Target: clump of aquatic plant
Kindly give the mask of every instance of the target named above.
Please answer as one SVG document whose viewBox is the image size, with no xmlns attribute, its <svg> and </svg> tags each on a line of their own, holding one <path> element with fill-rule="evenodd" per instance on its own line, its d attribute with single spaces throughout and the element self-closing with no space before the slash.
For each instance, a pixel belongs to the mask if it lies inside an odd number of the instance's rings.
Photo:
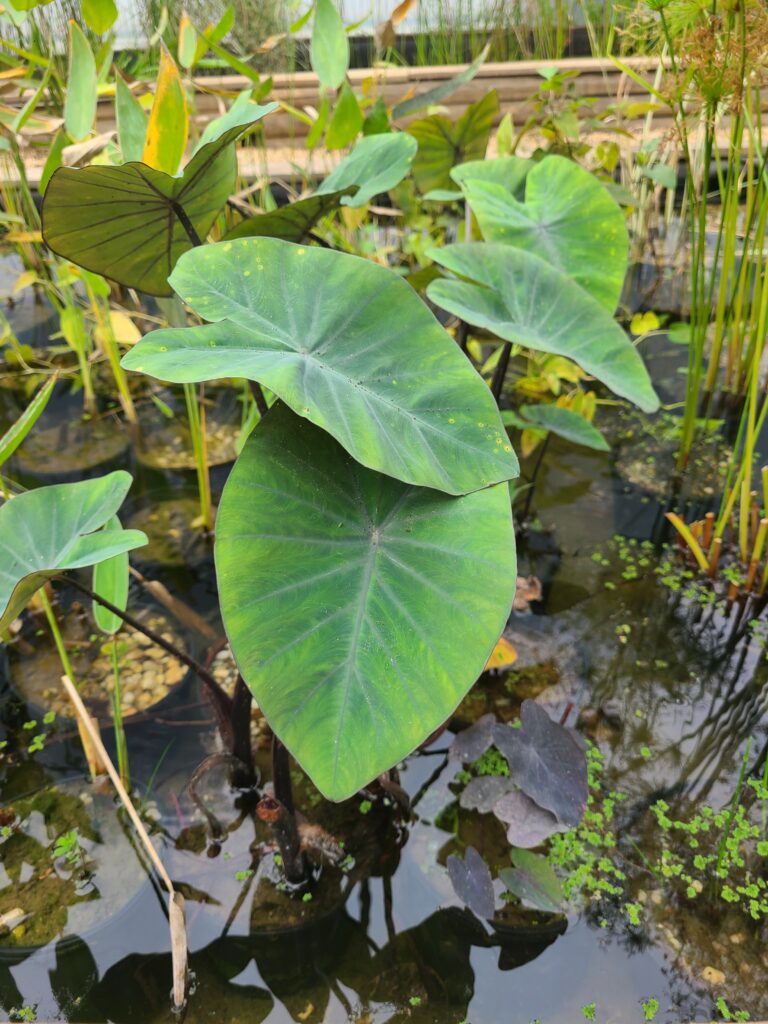
<svg viewBox="0 0 768 1024">
<path fill-rule="evenodd" d="M 487 714 L 457 736 L 449 749 L 449 759 L 462 765 L 454 780 L 462 786 L 458 804 L 463 810 L 492 815 L 505 827 L 513 866 L 499 872 L 507 893 L 534 907 L 554 914 L 562 909 L 563 900 L 560 885 L 549 864 L 532 851 L 553 836 L 577 825 L 586 811 L 588 798 L 588 777 L 583 748 L 573 732 L 550 719 L 546 711 L 530 699 L 522 703 L 521 717 L 510 725 L 497 722 L 494 714 Z M 492 917 L 493 901 L 477 893 L 493 893 L 490 870 L 476 850 L 469 847 L 462 862 L 455 854 L 448 857 L 447 867 L 456 893 L 479 917 Z"/>
</svg>

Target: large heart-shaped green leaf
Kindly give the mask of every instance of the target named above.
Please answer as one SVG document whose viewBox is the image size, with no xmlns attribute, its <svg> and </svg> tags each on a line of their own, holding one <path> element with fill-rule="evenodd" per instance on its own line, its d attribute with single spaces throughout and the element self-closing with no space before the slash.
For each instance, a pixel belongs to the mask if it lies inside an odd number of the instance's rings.
<svg viewBox="0 0 768 1024">
<path fill-rule="evenodd" d="M 371 201 L 377 194 L 385 193 L 396 186 L 409 172 L 417 151 L 417 143 L 408 133 L 400 132 L 372 135 L 360 139 L 349 154 L 323 181 L 314 195 L 323 195 L 357 185 L 356 194 L 342 199 L 342 204 L 354 207 L 360 207 Z"/>
<path fill-rule="evenodd" d="M 349 188 L 322 194 L 314 194 L 268 213 L 255 215 L 244 220 L 227 233 L 226 240 L 237 238 L 266 236 L 299 243 L 320 219 L 339 207 L 344 196 L 356 191 L 354 187 Z"/>
<path fill-rule="evenodd" d="M 206 246 L 183 255 L 170 280 L 177 292 L 201 317 L 214 322 L 200 327 L 152 331 L 124 356 L 123 367 L 172 382 L 187 383 L 236 376 L 256 380 L 274 392 L 296 411 L 330 432 L 361 464 L 408 482 L 458 495 L 516 476 L 518 466 L 490 391 L 411 287 L 397 274 L 367 260 L 316 247 L 300 247 L 275 239 L 254 237 Z"/>
<path fill-rule="evenodd" d="M 279 404 L 251 435 L 227 482 L 217 516 L 215 557 L 222 616 L 239 669 L 273 728 L 328 799 L 342 800 L 405 757 L 449 716 L 480 673 L 506 621 L 514 595 L 516 568 L 508 488 L 501 485 L 456 498 L 409 486 L 360 466 L 327 434 Z"/>
<path fill-rule="evenodd" d="M 90 566 L 147 543 L 147 537 L 139 530 L 101 529 L 119 509 L 131 484 L 131 476 L 122 470 L 103 477 L 85 481 L 48 486 L 21 494 L 5 502 L 0 509 L 0 631 L 6 629 L 40 587 L 50 578 L 65 570 Z"/>
<path fill-rule="evenodd" d="M 173 293 L 167 279 L 180 255 L 193 246 L 188 227 L 203 240 L 235 186 L 237 166 L 233 141 L 278 105 L 261 106 L 249 102 L 237 104 L 213 126 L 209 125 L 181 176 L 173 177 L 135 160 L 117 167 L 91 166 L 81 169 L 59 168 L 50 179 L 43 202 L 43 238 L 51 250 L 82 267 L 149 294 L 166 296 Z"/>
<path fill-rule="evenodd" d="M 626 271 L 628 252 L 628 235 L 623 211 L 602 184 L 590 173 L 572 161 L 560 156 L 548 156 L 530 170 L 525 179 L 525 202 L 518 201 L 507 186 L 496 181 L 467 177 L 461 185 L 486 241 L 506 243 L 533 253 L 570 276 L 613 314 L 618 304 Z"/>
<path fill-rule="evenodd" d="M 620 396 L 628 399 L 647 412 L 656 411 L 659 401 L 642 360 L 628 337 L 602 305 L 573 280 L 541 259 L 521 249 L 494 243 L 457 244 L 429 251 L 428 255 L 443 266 L 472 281 L 441 279 L 430 283 L 427 296 L 438 305 L 474 325 L 486 328 L 500 337 L 534 349 L 570 358 Z"/>
<path fill-rule="evenodd" d="M 417 186 L 422 193 L 438 189 L 450 189 L 452 184 L 450 171 L 457 163 L 484 157 L 494 120 L 499 110 L 498 94 L 492 89 L 478 102 L 469 106 L 456 122 L 442 115 L 433 115 L 410 124 L 406 130 L 418 142 L 418 151 L 413 164 L 413 175 Z"/>
</svg>

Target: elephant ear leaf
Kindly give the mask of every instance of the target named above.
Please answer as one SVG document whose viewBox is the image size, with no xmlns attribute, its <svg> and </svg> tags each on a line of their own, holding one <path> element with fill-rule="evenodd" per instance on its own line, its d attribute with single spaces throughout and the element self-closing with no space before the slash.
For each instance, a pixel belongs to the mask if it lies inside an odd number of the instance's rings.
<svg viewBox="0 0 768 1024">
<path fill-rule="evenodd" d="M 516 562 L 508 487 L 503 483 L 455 499 L 428 488 L 414 487 L 362 467 L 327 433 L 279 403 L 250 436 L 225 485 L 217 519 L 215 557 L 223 622 L 242 675 L 274 730 L 323 793 L 331 800 L 344 800 L 409 754 L 450 716 L 481 672 L 508 616 L 515 590 Z"/>
<path fill-rule="evenodd" d="M 46 581 L 64 571 L 93 565 L 145 544 L 146 536 L 140 531 L 114 528 L 102 529 L 113 517 L 124 500 L 131 483 L 131 476 L 122 470 L 103 477 L 85 481 L 48 486 L 14 496 L 0 507 L 0 632 L 5 629 Z"/>
<path fill-rule="evenodd" d="M 626 334 L 603 305 L 570 277 L 539 257 L 511 245 L 487 242 L 482 244 L 458 244 L 428 251 L 428 256 L 465 280 L 438 279 L 429 285 L 426 296 L 435 304 L 474 325 L 488 329 L 499 337 L 534 350 L 569 358 L 620 396 L 634 403 L 647 413 L 659 408 L 659 400 L 642 359 Z"/>
<path fill-rule="evenodd" d="M 172 276 L 172 285 L 183 300 L 209 324 L 150 332 L 123 357 L 124 368 L 176 383 L 191 383 L 232 376 L 254 380 L 268 388 L 298 413 L 329 432 L 363 465 L 404 481 L 458 495 L 517 476 L 518 466 L 491 392 L 453 341 L 409 285 L 393 271 L 360 258 L 317 247 L 302 247 L 273 238 L 243 238 L 200 247 L 184 255 Z M 331 298 L 343 294 L 344 305 Z"/>
<path fill-rule="evenodd" d="M 623 211 L 605 187 L 588 171 L 569 159 L 551 154 L 532 167 L 525 176 L 525 202 L 520 201 L 509 186 L 513 176 L 509 175 L 506 181 L 486 175 L 482 181 L 470 167 L 462 181 L 462 187 L 486 241 L 506 243 L 538 256 L 573 279 L 612 315 L 618 304 L 627 267 L 629 240 Z"/>
<path fill-rule="evenodd" d="M 173 293 L 167 280 L 179 257 L 207 234 L 234 187 L 237 168 L 234 141 L 276 107 L 276 103 L 263 106 L 238 100 L 226 114 L 208 126 L 183 173 L 175 177 L 135 160 L 116 167 L 92 166 L 81 169 L 59 168 L 50 179 L 43 202 L 43 238 L 50 249 L 75 264 L 152 295 L 169 296 Z"/>
<path fill-rule="evenodd" d="M 468 160 L 479 160 L 484 156 L 495 118 L 499 111 L 499 102 L 496 90 L 491 90 L 478 102 L 469 106 L 455 122 L 442 115 L 433 115 L 410 124 L 406 130 L 418 143 L 418 152 L 413 164 L 413 175 L 418 188 L 423 194 L 437 189 L 452 189 L 451 169 L 458 163 Z"/>
</svg>

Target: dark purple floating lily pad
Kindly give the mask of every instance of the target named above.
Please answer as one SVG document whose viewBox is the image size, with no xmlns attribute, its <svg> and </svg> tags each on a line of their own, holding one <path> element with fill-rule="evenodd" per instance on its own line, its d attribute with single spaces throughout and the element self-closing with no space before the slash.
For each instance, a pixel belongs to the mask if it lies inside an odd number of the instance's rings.
<svg viewBox="0 0 768 1024">
<path fill-rule="evenodd" d="M 489 869 L 480 855 L 473 847 L 468 847 L 463 860 L 454 854 L 447 857 L 447 869 L 454 891 L 460 900 L 479 917 L 486 919 L 494 917 L 495 901 L 492 878 Z"/>
<path fill-rule="evenodd" d="M 569 730 L 552 721 L 545 710 L 531 700 L 524 700 L 521 710 L 521 729 L 516 729 L 503 725 L 495 725 L 493 743 L 508 761 L 510 776 L 523 792 L 537 804 L 556 815 L 559 820 L 572 827 L 579 823 L 586 807 L 588 791 L 586 758 L 582 748 Z"/>
<path fill-rule="evenodd" d="M 462 792 L 459 801 L 462 808 L 469 810 L 476 810 L 481 813 L 487 813 L 494 809 L 495 804 L 505 795 L 517 788 L 508 776 L 480 776 L 471 779 Z"/>
<path fill-rule="evenodd" d="M 518 789 L 516 789 L 502 796 L 493 807 L 493 814 L 507 826 L 507 838 L 512 846 L 526 848 L 531 848 L 539 845 L 556 832 L 567 830 L 568 826 L 561 824 L 553 813 L 542 808 Z"/>
<path fill-rule="evenodd" d="M 495 715 L 489 713 L 481 717 L 472 725 L 458 734 L 453 741 L 449 750 L 449 759 L 464 762 L 472 762 L 480 758 L 493 743 L 493 734 L 496 723 Z"/>
</svg>

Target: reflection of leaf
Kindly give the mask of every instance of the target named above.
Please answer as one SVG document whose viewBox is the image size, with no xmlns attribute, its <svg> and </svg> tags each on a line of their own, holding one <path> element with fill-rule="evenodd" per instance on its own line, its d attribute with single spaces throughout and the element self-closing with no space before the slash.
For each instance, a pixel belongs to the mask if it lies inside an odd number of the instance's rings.
<svg viewBox="0 0 768 1024">
<path fill-rule="evenodd" d="M 498 336 L 536 350 L 573 359 L 581 368 L 601 381 L 617 394 L 637 404 L 643 411 L 654 412 L 660 404 L 642 360 L 626 334 L 602 305 L 567 275 L 533 254 L 509 245 L 487 242 L 451 245 L 427 251 L 427 255 L 446 268 L 472 281 L 442 279 L 431 283 L 427 293 L 430 300 L 469 323 L 492 331 Z"/>
<path fill-rule="evenodd" d="M 586 759 L 583 750 L 569 730 L 552 721 L 545 710 L 532 700 L 524 700 L 521 709 L 521 727 L 517 730 L 505 725 L 497 725 L 494 731 L 494 744 L 507 760 L 510 770 L 510 776 L 523 792 L 543 808 L 552 811 L 562 823 L 574 826 L 579 823 L 586 807 L 588 793 Z"/>
<path fill-rule="evenodd" d="M 272 408 L 247 441 L 227 481 L 217 516 L 215 557 L 223 620 L 238 666 L 273 729 L 328 798 L 343 800 L 406 756 L 447 720 L 477 677 L 510 610 L 515 569 L 511 516 L 505 484 L 453 499 L 434 490 L 406 485 L 360 466 L 326 433 L 281 403 Z M 501 561 L 490 574 L 477 572 L 491 550 Z"/>
<path fill-rule="evenodd" d="M 561 885 L 551 866 L 545 857 L 523 850 L 513 850 L 511 855 L 515 868 L 502 870 L 499 876 L 506 887 L 523 901 L 542 911 L 556 913 L 562 911 L 563 894 Z"/>
<path fill-rule="evenodd" d="M 461 731 L 452 742 L 449 752 L 449 759 L 464 762 L 473 762 L 483 755 L 493 743 L 493 732 L 496 721 L 496 716 L 490 713 L 484 715 L 469 727 Z"/>
<path fill-rule="evenodd" d="M 0 508 L 0 631 L 4 630 L 45 582 L 65 570 L 90 566 L 146 543 L 146 535 L 136 530 L 100 530 L 116 512 L 131 485 L 131 476 L 122 470 L 103 477 L 85 481 L 47 486 L 23 493 L 5 502 Z"/>
<path fill-rule="evenodd" d="M 500 800 L 516 788 L 514 783 L 506 776 L 479 776 L 471 779 L 462 792 L 460 798 L 460 806 L 467 810 L 475 810 L 481 813 L 489 813 Z"/>
<path fill-rule="evenodd" d="M 556 832 L 567 831 L 568 827 L 560 824 L 554 814 L 542 808 L 517 788 L 503 795 L 494 803 L 493 810 L 494 815 L 507 826 L 507 838 L 511 845 L 526 848 L 538 846 Z"/>
<path fill-rule="evenodd" d="M 501 670 L 509 668 L 514 664 L 518 657 L 516 649 L 503 635 L 497 642 L 485 667 L 485 671 L 494 670 Z"/>
<path fill-rule="evenodd" d="M 412 123 L 408 126 L 407 131 L 418 142 L 418 151 L 413 166 L 414 179 L 419 190 L 423 193 L 436 189 L 450 190 L 452 186 L 450 172 L 457 162 L 483 158 L 494 120 L 499 108 L 497 90 L 491 90 L 479 101 L 469 106 L 456 122 L 442 115 L 434 115 Z"/>
<path fill-rule="evenodd" d="M 277 106 L 237 102 L 217 125 L 210 124 L 182 174 L 176 178 L 135 161 L 114 167 L 92 166 L 81 169 L 59 168 L 48 183 L 43 204 L 43 238 L 51 250 L 82 267 L 151 294 L 165 296 L 172 294 L 167 277 L 181 254 L 193 246 L 182 219 L 186 219 L 199 237 L 204 238 L 234 187 L 237 172 L 234 140 Z"/>
<path fill-rule="evenodd" d="M 490 391 L 411 287 L 393 272 L 369 261 L 318 247 L 301 247 L 272 238 L 251 238 L 198 247 L 182 257 L 170 280 L 177 292 L 198 315 L 213 322 L 200 326 L 151 332 L 124 357 L 124 367 L 175 383 L 191 383 L 232 376 L 255 380 L 272 390 L 297 413 L 329 432 L 362 464 L 401 480 L 453 494 L 465 493 L 516 476 L 517 464 Z M 344 293 L 344 304 L 317 298 Z M 407 375 L 402 377 L 399 369 L 408 363 Z"/>
<path fill-rule="evenodd" d="M 489 869 L 476 849 L 470 846 L 466 850 L 464 860 L 455 855 L 450 855 L 447 859 L 447 869 L 455 893 L 476 915 L 487 920 L 493 916 L 495 903 L 492 878 Z"/>
</svg>

